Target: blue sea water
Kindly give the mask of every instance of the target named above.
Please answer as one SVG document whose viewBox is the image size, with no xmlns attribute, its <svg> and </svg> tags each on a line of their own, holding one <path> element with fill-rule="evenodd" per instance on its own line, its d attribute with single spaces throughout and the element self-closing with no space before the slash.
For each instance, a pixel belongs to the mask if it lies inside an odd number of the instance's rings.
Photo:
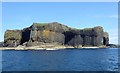
<svg viewBox="0 0 120 73">
<path fill-rule="evenodd" d="M 11 50 L 6 51 L 2 51 L 2 70 L 5 71 L 118 71 L 118 49 L 116 48 L 111 48 L 109 49 L 89 49 L 85 49 L 80 50 L 82 49 L 66 50 L 57 50 L 47 51 L 49 50 L 37 51 L 32 50 L 26 51 L 13 51 L 15 50 L 9 51 Z"/>
</svg>

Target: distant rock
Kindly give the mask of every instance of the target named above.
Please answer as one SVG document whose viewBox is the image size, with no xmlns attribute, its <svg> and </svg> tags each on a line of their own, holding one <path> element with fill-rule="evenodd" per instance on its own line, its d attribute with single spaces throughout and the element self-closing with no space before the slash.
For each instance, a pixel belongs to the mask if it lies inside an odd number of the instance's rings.
<svg viewBox="0 0 120 73">
<path fill-rule="evenodd" d="M 120 45 L 112 44 L 107 44 L 106 46 L 110 48 L 120 48 Z"/>
<path fill-rule="evenodd" d="M 0 42 L 0 47 L 3 47 L 4 46 L 4 42 Z"/>
<path fill-rule="evenodd" d="M 98 46 L 105 45 L 109 44 L 109 36 L 107 32 L 104 32 L 103 27 L 99 26 L 97 26 L 93 28 L 77 29 L 71 28 L 67 26 L 57 22 L 53 22 L 51 23 L 33 23 L 30 27 L 26 28 L 25 28 L 22 30 L 8 30 L 5 32 L 4 39 L 4 45 L 7 47 L 17 47 L 18 45 L 31 46 L 44 44 L 49 43 L 55 43 L 59 45 L 68 45 L 76 47 L 83 46 Z"/>
</svg>

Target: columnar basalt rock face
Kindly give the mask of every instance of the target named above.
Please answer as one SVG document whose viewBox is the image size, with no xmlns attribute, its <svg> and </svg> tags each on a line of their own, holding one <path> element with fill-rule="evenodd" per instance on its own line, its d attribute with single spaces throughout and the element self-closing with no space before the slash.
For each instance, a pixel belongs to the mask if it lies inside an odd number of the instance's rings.
<svg viewBox="0 0 120 73">
<path fill-rule="evenodd" d="M 75 29 L 77 30 L 74 29 L 69 31 L 65 33 L 66 39 L 65 39 L 67 44 L 67 41 L 69 44 L 69 42 L 73 37 L 77 35 L 81 35 L 81 39 L 84 40 L 81 42 L 84 42 L 80 45 L 87 46 L 98 46 L 103 45 L 103 41 L 102 43 L 103 37 L 103 32 L 104 34 L 103 29 L 103 28 L 99 26 L 92 28 L 86 28 L 81 30 Z M 108 41 L 107 39 L 106 43 Z M 70 45 L 72 45 L 71 43 Z M 69 36 L 71 37 L 68 37 Z"/>
<path fill-rule="evenodd" d="M 95 45 L 100 46 L 98 45 L 103 45 L 103 34 L 104 32 L 102 27 L 98 26 L 99 27 L 94 27 L 94 32 L 96 33 L 94 33 L 96 36 L 96 41 L 97 41 Z"/>
<path fill-rule="evenodd" d="M 65 38 L 64 34 L 62 33 L 69 30 L 69 27 L 68 27 L 56 22 L 53 23 L 46 23 L 42 24 L 34 23 L 32 26 L 32 28 L 30 36 L 30 41 L 34 42 L 35 41 L 47 43 L 50 43 L 55 42 L 60 44 L 64 44 Z"/>
<path fill-rule="evenodd" d="M 99 26 L 92 28 L 78 29 L 74 29 L 64 25 L 57 22 L 52 22 L 54 23 L 33 23 L 33 25 L 27 28 L 25 28 L 22 30 L 8 30 L 5 32 L 5 36 L 4 41 L 5 46 L 12 46 L 23 45 L 27 43 L 27 45 L 32 45 L 32 43 L 36 44 L 40 45 L 38 44 L 45 43 L 56 43 L 62 45 L 69 45 L 77 47 L 80 45 L 83 46 L 96 46 L 105 45 L 109 44 L 109 38 L 108 33 L 103 31 L 103 28 Z"/>
<path fill-rule="evenodd" d="M 82 46 L 83 42 L 83 40 L 81 36 L 82 35 L 75 35 L 68 43 L 68 45 L 71 45 L 77 48 L 80 46 Z"/>
</svg>

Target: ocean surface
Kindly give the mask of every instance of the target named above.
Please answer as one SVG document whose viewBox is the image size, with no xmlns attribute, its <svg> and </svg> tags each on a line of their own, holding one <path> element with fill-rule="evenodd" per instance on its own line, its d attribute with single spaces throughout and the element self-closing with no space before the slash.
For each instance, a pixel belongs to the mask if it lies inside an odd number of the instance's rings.
<svg viewBox="0 0 120 73">
<path fill-rule="evenodd" d="M 11 50 L 6 51 L 2 51 L 2 70 L 5 71 L 118 71 L 118 49 L 116 48 L 111 48 L 107 49 L 78 49 L 70 50 L 72 49 L 66 50 L 55 50 L 47 51 L 49 50 L 37 51 L 32 50 L 26 51 L 15 51 Z"/>
</svg>

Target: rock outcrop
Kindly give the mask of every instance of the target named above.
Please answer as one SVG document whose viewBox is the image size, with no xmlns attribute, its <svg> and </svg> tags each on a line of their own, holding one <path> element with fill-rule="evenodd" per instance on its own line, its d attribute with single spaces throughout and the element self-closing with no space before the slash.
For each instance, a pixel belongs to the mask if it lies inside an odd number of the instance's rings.
<svg viewBox="0 0 120 73">
<path fill-rule="evenodd" d="M 107 44 L 106 46 L 109 48 L 120 48 L 120 45 L 112 44 Z"/>
<path fill-rule="evenodd" d="M 22 39 L 21 34 L 22 36 L 21 31 L 22 30 L 8 30 L 5 32 L 4 39 L 4 46 L 11 47 L 15 47 L 19 45 L 20 45 L 21 39 Z"/>
<path fill-rule="evenodd" d="M 3 47 L 4 46 L 4 42 L 0 42 L 0 47 Z"/>
<path fill-rule="evenodd" d="M 100 26 L 99 26 L 92 28 L 78 29 L 74 29 L 64 25 L 57 22 L 52 22 L 54 23 L 33 23 L 33 25 L 27 28 L 25 28 L 22 30 L 8 30 L 5 32 L 4 39 L 4 46 L 15 47 L 19 45 L 31 46 L 45 44 L 51 43 L 61 45 L 68 45 L 76 47 L 83 46 L 98 46 L 105 45 L 109 44 L 109 36 L 107 32 L 104 32 L 102 27 Z"/>
</svg>

